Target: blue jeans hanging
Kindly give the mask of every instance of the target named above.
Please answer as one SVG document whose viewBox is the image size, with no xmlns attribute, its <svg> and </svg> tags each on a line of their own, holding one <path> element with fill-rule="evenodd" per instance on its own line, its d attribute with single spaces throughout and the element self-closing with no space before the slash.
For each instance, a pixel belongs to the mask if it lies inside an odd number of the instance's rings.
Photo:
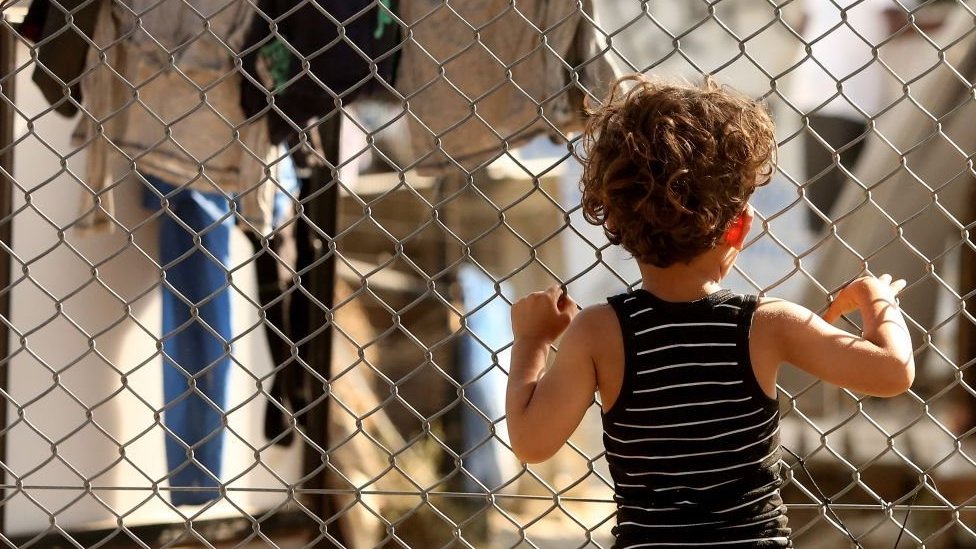
<svg viewBox="0 0 976 549">
<path fill-rule="evenodd" d="M 165 275 L 162 299 L 163 311 L 161 343 L 164 356 L 164 422 L 167 429 L 166 451 L 171 491 L 170 499 L 174 505 L 201 504 L 217 498 L 223 445 L 223 421 L 230 365 L 231 317 L 231 295 L 227 278 L 230 236 L 234 220 L 227 197 L 189 189 L 181 189 L 154 177 L 145 177 L 149 184 L 144 193 L 144 205 L 153 212 L 160 209 L 165 198 L 169 212 L 160 216 L 159 237 L 160 241 L 159 260 Z M 199 236 L 199 247 L 193 242 Z"/>
</svg>

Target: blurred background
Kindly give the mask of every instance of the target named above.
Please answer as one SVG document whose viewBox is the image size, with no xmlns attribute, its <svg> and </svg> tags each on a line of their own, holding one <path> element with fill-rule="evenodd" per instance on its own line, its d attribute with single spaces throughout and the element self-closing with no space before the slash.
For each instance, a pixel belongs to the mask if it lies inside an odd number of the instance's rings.
<svg viewBox="0 0 976 549">
<path fill-rule="evenodd" d="M 784 453 L 790 478 L 784 493 L 797 547 L 885 547 L 976 548 L 976 396 L 972 366 L 976 354 L 974 210 L 976 15 L 971 2 L 959 0 L 725 0 L 660 3 L 632 0 L 446 2 L 442 0 L 13 0 L 0 3 L 0 309 L 0 466 L 3 470 L 0 539 L 7 547 L 610 547 L 614 512 L 596 402 L 569 444 L 547 463 L 525 467 L 509 451 L 503 414 L 511 335 L 507 310 L 518 296 L 559 282 L 584 307 L 640 284 L 635 263 L 582 218 L 575 151 L 585 101 L 599 102 L 614 77 L 631 72 L 695 81 L 707 75 L 766 102 L 777 124 L 779 145 L 776 176 L 752 200 L 759 219 L 727 285 L 737 292 L 783 297 L 822 312 L 830 294 L 865 271 L 908 279 L 901 303 L 912 331 L 918 374 L 913 391 L 893 399 L 868 399 L 785 368 L 779 381 L 784 445 L 803 460 Z"/>
</svg>

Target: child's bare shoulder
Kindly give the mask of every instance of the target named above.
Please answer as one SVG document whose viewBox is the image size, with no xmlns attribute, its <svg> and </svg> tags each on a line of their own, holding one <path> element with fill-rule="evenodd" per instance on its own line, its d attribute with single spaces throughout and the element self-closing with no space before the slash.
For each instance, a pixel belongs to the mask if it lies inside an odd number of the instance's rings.
<svg viewBox="0 0 976 549">
<path fill-rule="evenodd" d="M 751 339 L 756 340 L 761 344 L 780 349 L 798 344 L 805 340 L 826 335 L 830 328 L 828 324 L 817 314 L 803 306 L 784 299 L 768 297 L 760 297 L 753 319 L 753 328 L 751 332 Z"/>
<path fill-rule="evenodd" d="M 817 315 L 805 307 L 787 300 L 767 296 L 759 297 L 755 313 L 754 322 L 766 322 L 774 324 L 781 323 L 810 322 Z"/>
<path fill-rule="evenodd" d="M 592 322 L 598 320 L 616 319 L 616 314 L 609 303 L 598 303 L 584 308 L 580 311 L 578 317 L 582 316 L 589 317 L 586 322 Z"/>
<path fill-rule="evenodd" d="M 781 363 L 788 360 L 791 348 L 795 347 L 798 342 L 796 336 L 810 328 L 817 320 L 815 314 L 804 307 L 786 300 L 768 297 L 760 297 L 752 321 L 750 333 L 750 355 L 754 372 L 757 379 L 768 395 L 774 396 L 778 369 Z"/>
<path fill-rule="evenodd" d="M 620 329 L 616 314 L 612 307 L 606 303 L 602 303 L 583 308 L 575 317 L 570 328 L 580 336 L 597 341 L 608 335 L 620 335 Z"/>
<path fill-rule="evenodd" d="M 622 349 L 619 353 L 612 349 L 616 346 L 622 347 L 622 332 L 615 312 L 609 304 L 598 304 L 586 307 L 577 313 L 560 343 L 560 349 L 569 349 L 575 353 L 581 353 L 592 357 L 595 362 L 600 362 L 600 358 L 610 355 L 622 354 Z"/>
<path fill-rule="evenodd" d="M 606 303 L 585 307 L 575 318 L 569 330 L 563 339 L 564 344 L 569 341 L 572 348 L 581 355 L 589 357 L 595 370 L 597 388 L 600 393 L 602 402 L 609 408 L 618 396 L 622 386 L 624 365 L 625 358 L 622 331 L 617 315 L 612 306 Z"/>
</svg>

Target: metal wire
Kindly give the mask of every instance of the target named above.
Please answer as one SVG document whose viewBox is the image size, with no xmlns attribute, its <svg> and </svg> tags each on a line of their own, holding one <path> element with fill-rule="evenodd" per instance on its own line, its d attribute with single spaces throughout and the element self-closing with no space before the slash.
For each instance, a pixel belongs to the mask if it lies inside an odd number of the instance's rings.
<svg viewBox="0 0 976 549">
<path fill-rule="evenodd" d="M 15 65 L 0 76 L 0 98 L 15 127 L 2 175 L 14 202 L 0 220 L 15 236 L 0 246 L 13 276 L 0 294 L 12 304 L 0 319 L 11 343 L 0 397 L 5 407 L 1 546 L 100 546 L 448 547 L 610 547 L 614 510 L 596 403 L 571 441 L 547 464 L 524 467 L 509 451 L 501 403 L 511 341 L 505 310 L 519 294 L 557 283 L 585 306 L 639 282 L 634 265 L 582 219 L 576 188 L 579 170 L 574 155 L 583 96 L 597 101 L 620 70 L 692 78 L 708 74 L 767 101 L 779 129 L 779 171 L 754 200 L 759 221 L 728 283 L 735 291 L 783 296 L 821 310 L 828 295 L 862 272 L 892 272 L 910 282 L 901 299 L 917 349 L 919 380 L 909 394 L 890 400 L 871 399 L 786 371 L 780 381 L 790 526 L 798 547 L 976 547 L 976 390 L 972 383 L 974 325 L 974 178 L 973 83 L 976 79 L 976 13 L 969 1 L 707 0 L 674 4 L 618 0 L 289 2 L 162 0 L 51 1 L 47 28 L 32 38 L 17 34 Z M 190 261 L 219 268 L 219 280 L 194 297 L 175 273 Z M 191 332 L 218 345 L 215 355 L 191 366 L 172 342 Z M 191 192 L 214 200 L 220 210 L 201 225 L 190 220 L 178 201 Z M 337 33 L 314 47 L 294 35 L 296 12 Z M 24 33 L 28 0 L 1 2 L 3 32 Z M 192 400 L 208 432 L 190 440 L 171 420 Z M 322 130 L 340 118 L 343 126 L 340 158 L 324 153 Z M 189 237 L 189 247 L 164 260 L 163 225 Z M 233 326 L 229 336 L 207 311 L 226 297 Z M 286 93 L 303 86 L 318 92 L 301 99 L 310 111 L 298 117 Z M 386 28 L 399 34 L 379 52 L 358 34 L 363 27 L 378 40 Z M 256 117 L 241 111 L 241 92 L 262 89 Z M 224 440 L 222 472 L 213 474 L 207 443 Z M 159 317 L 165 307 L 189 312 L 166 334 Z M 160 388 L 165 367 L 185 385 L 165 399 Z M 267 119 L 283 120 L 287 142 L 271 144 Z M 65 81 L 63 60 L 74 48 L 82 68 Z M 285 514 L 299 517 L 300 527 L 274 530 L 275 519 Z M 320 290 L 325 270 L 336 275 L 334 298 Z M 243 520 L 243 528 L 206 528 L 210 520 Z M 263 40 L 251 41 L 247 32 L 256 21 L 268 28 Z M 203 486 L 181 482 L 180 472 L 197 469 Z M 209 242 L 227 229 L 226 258 Z M 176 524 L 176 530 L 149 535 L 146 524 Z M 288 167 L 294 159 L 302 189 L 289 185 Z M 226 368 L 226 399 L 211 387 Z M 327 358 L 311 349 L 324 337 L 332 343 Z M 176 505 L 173 499 L 204 494 L 195 506 Z M 166 463 L 165 445 L 186 461 Z M 274 68 L 275 57 L 294 60 L 290 69 Z M 280 423 L 263 430 L 266 412 Z M 342 84 L 329 72 L 350 70 Z M 46 100 L 32 80 L 47 83 Z"/>
</svg>

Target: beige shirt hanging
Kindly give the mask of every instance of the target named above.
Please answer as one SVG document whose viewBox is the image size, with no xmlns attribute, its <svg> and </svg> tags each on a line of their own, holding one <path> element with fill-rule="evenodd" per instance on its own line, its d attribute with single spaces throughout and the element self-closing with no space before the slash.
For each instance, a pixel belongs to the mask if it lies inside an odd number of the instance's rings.
<svg viewBox="0 0 976 549">
<path fill-rule="evenodd" d="M 275 187 L 265 161 L 271 149 L 264 121 L 245 121 L 240 104 L 240 77 L 232 54 L 241 46 L 254 6 L 242 0 L 213 14 L 208 13 L 209 2 L 180 0 L 126 0 L 124 7 L 105 0 L 96 25 L 94 41 L 100 48 L 90 50 L 88 70 L 82 84 L 89 116 L 83 116 L 75 142 L 90 143 L 87 179 L 94 201 L 84 203 L 83 212 L 90 213 L 77 224 L 81 228 L 111 227 L 111 184 L 127 174 L 109 174 L 110 155 L 122 155 L 131 172 L 155 176 L 171 184 L 239 198 L 241 215 L 257 232 L 269 231 Z M 98 50 L 104 50 L 104 60 Z"/>
<path fill-rule="evenodd" d="M 591 0 L 583 0 L 581 10 L 576 2 L 541 0 L 468 0 L 448 4 L 440 0 L 413 0 L 400 3 L 400 17 L 409 28 L 397 75 L 397 89 L 405 98 L 416 166 L 425 175 L 455 170 L 458 165 L 468 173 L 539 134 L 549 134 L 557 143 L 569 143 L 568 134 L 583 127 L 582 103 L 585 93 L 601 100 L 618 73 L 600 37 Z"/>
</svg>

